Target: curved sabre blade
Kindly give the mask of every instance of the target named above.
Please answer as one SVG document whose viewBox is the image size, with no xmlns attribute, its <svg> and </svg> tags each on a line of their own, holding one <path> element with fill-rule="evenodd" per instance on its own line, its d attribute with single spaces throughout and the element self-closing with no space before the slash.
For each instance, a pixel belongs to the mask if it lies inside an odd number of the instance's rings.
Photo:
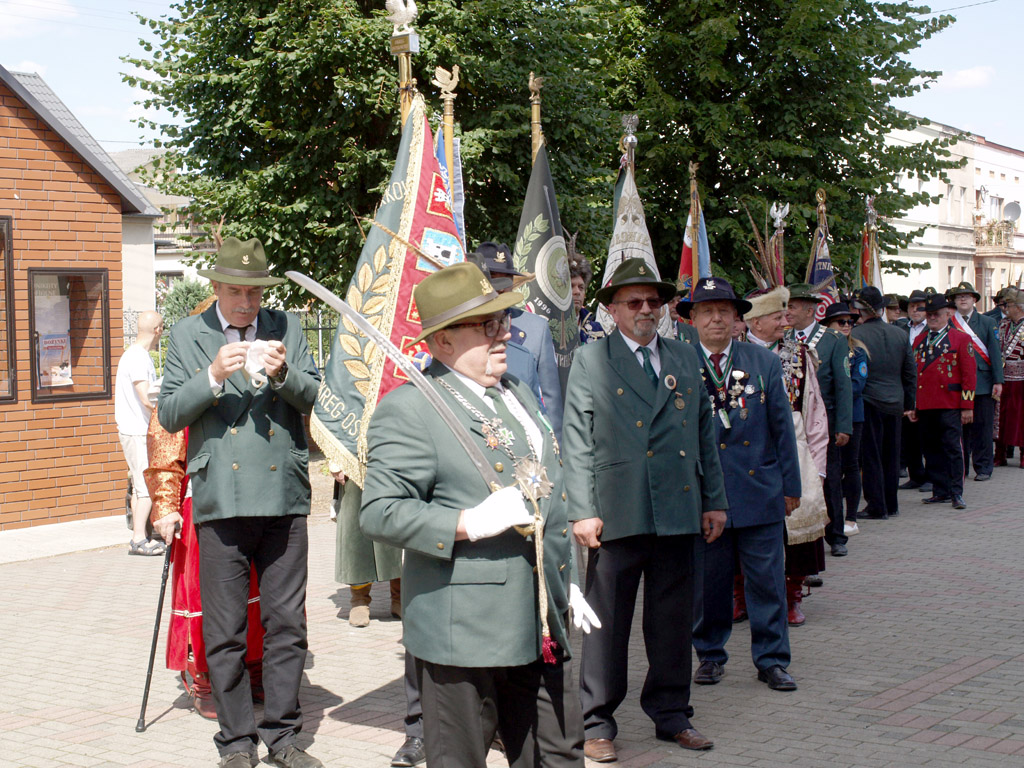
<svg viewBox="0 0 1024 768">
<path fill-rule="evenodd" d="M 285 276 L 339 312 L 350 320 L 369 338 L 407 375 L 411 383 L 421 391 L 464 449 L 490 490 L 495 491 L 502 487 L 499 477 L 469 433 L 439 393 L 409 358 L 381 332 L 343 300 L 318 282 L 300 272 L 286 271 Z"/>
</svg>

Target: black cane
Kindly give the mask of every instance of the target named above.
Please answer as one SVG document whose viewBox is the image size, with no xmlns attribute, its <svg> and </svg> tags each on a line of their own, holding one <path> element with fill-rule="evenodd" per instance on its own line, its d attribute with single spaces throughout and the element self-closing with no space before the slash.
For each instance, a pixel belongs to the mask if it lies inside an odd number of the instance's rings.
<svg viewBox="0 0 1024 768">
<path fill-rule="evenodd" d="M 144 732 L 146 728 L 145 715 L 151 683 L 152 675 L 161 623 L 162 613 L 171 559 L 172 544 L 168 544 L 166 548 L 161 579 L 160 591 L 146 678 L 139 718 L 135 727 L 136 732 Z M 180 530 L 180 524 L 175 524 L 175 534 Z"/>
</svg>

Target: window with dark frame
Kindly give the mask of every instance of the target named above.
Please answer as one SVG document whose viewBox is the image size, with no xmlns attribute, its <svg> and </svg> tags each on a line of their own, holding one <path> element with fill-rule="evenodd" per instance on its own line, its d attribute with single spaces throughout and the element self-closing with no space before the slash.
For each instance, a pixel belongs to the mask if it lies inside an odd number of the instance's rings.
<svg viewBox="0 0 1024 768">
<path fill-rule="evenodd" d="M 13 218 L 8 216 L 0 216 L 0 404 L 17 401 L 17 388 L 15 374 L 15 329 L 13 307 Z"/>
<path fill-rule="evenodd" d="M 28 270 L 30 337 L 32 341 L 31 365 L 33 402 L 102 399 L 108 399 L 111 394 L 110 338 L 108 276 L 107 269 L 33 269 Z"/>
</svg>

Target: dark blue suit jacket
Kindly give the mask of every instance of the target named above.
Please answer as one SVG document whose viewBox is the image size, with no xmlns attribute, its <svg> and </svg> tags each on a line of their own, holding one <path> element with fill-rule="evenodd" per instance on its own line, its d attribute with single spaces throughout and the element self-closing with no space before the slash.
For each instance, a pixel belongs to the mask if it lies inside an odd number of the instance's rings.
<svg viewBox="0 0 1024 768">
<path fill-rule="evenodd" d="M 777 355 L 752 343 L 733 341 L 733 370 L 750 374 L 744 383 L 753 387 L 755 392 L 745 395 L 749 414 L 747 420 L 741 419 L 739 407 L 728 410 L 732 428 L 726 429 L 719 417 L 715 417 L 720 457 L 729 503 L 727 526 L 746 527 L 783 521 L 786 517 L 784 496 L 801 497 L 801 483 L 796 440 L 792 419 L 792 410 L 783 382 L 781 364 Z M 762 390 L 765 395 L 765 403 L 760 402 Z"/>
</svg>

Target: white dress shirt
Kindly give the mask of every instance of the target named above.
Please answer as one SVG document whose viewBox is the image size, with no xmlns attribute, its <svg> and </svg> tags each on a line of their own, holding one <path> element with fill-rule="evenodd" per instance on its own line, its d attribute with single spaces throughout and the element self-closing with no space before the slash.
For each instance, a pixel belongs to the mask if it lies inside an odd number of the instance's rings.
<svg viewBox="0 0 1024 768">
<path fill-rule="evenodd" d="M 658 337 L 657 333 L 647 344 L 642 345 L 623 334 L 622 335 L 623 339 L 641 366 L 643 366 L 643 357 L 640 351 L 641 346 L 646 347 L 649 351 L 651 364 L 656 376 L 660 377 L 660 354 L 658 344 Z"/>
</svg>

